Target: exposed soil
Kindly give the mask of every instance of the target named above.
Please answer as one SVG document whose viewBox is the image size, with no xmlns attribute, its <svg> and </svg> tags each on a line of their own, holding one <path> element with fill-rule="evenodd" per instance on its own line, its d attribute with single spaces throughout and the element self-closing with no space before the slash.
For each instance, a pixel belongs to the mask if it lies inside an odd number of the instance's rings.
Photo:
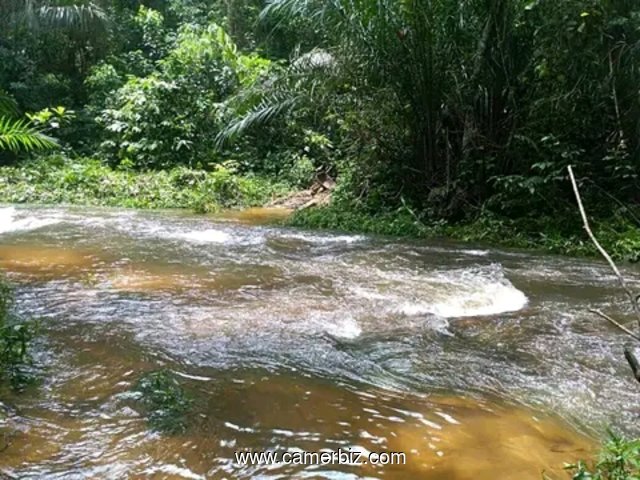
<svg viewBox="0 0 640 480">
<path fill-rule="evenodd" d="M 275 200 L 265 207 L 276 207 L 294 210 L 303 210 L 311 207 L 327 205 L 330 203 L 332 191 L 335 187 L 335 181 L 325 174 L 318 175 L 313 185 L 308 189 L 295 192 Z"/>
</svg>

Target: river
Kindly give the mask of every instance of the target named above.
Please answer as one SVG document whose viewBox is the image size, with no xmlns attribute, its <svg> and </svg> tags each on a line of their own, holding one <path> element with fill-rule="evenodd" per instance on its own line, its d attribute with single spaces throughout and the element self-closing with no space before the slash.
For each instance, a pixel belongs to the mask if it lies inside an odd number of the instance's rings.
<svg viewBox="0 0 640 480">
<path fill-rule="evenodd" d="M 22 479 L 208 478 L 215 479 L 355 479 L 359 478 L 468 480 L 540 479 L 543 469 L 553 478 L 569 478 L 562 470 L 562 462 L 591 457 L 608 426 L 637 436 L 640 391 L 621 354 L 627 338 L 587 310 L 596 307 L 624 321 L 632 315 L 608 267 L 602 262 L 441 241 L 413 241 L 282 228 L 269 224 L 274 212 L 259 210 L 200 217 L 183 212 L 7 206 L 0 208 L 0 266 L 15 284 L 18 312 L 40 322 L 41 337 L 36 346 L 36 360 L 42 371 L 40 386 L 22 394 L 0 391 L 10 415 L 0 421 L 6 444 L 0 452 L 0 472 Z M 159 369 L 171 369 L 195 401 L 189 427 L 184 433 L 167 436 L 153 431 L 127 394 L 142 374 Z M 405 452 L 406 465 L 241 465 L 235 458 L 235 451 L 334 451 L 339 448 L 362 452 Z M 637 290 L 640 273 L 631 266 L 622 270 Z"/>
</svg>

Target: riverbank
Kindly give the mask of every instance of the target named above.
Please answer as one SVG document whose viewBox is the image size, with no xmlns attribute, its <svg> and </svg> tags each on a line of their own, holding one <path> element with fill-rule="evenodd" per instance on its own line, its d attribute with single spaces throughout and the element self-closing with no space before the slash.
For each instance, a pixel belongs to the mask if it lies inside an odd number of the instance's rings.
<svg viewBox="0 0 640 480">
<path fill-rule="evenodd" d="M 240 175 L 231 167 L 220 166 L 212 172 L 181 167 L 166 171 L 140 172 L 112 169 L 96 159 L 69 160 L 57 155 L 31 163 L 0 167 L 0 203 L 61 204 L 149 209 L 182 208 L 204 213 L 227 209 L 277 204 L 279 200 L 295 197 L 292 187 L 265 177 Z M 538 250 L 550 253 L 574 256 L 596 256 L 597 252 L 585 234 L 577 211 L 558 217 L 543 216 L 514 219 L 483 213 L 455 223 L 431 219 L 404 206 L 398 209 L 372 213 L 344 203 L 330 202 L 321 193 L 321 201 L 314 201 L 313 195 L 300 195 L 304 202 L 293 207 L 313 206 L 299 209 L 290 218 L 283 220 L 288 226 L 415 238 L 448 238 L 491 245 Z M 606 219 L 593 219 L 594 233 L 616 260 L 637 261 L 640 257 L 640 230 L 622 211 Z"/>
<path fill-rule="evenodd" d="M 337 230 L 356 233 L 364 233 L 416 238 L 447 238 L 468 242 L 477 242 L 489 245 L 535 250 L 562 255 L 589 257 L 599 254 L 584 232 L 577 210 L 574 217 L 565 216 L 558 218 L 546 217 L 510 219 L 486 213 L 471 219 L 454 223 L 430 220 L 420 216 L 407 207 L 372 215 L 339 203 L 314 209 L 298 211 L 288 221 L 289 226 Z M 598 220 L 593 221 L 593 229 L 600 242 L 616 260 L 635 262 L 640 258 L 640 229 L 621 216 L 614 216 L 606 221 Z"/>
<path fill-rule="evenodd" d="M 208 171 L 179 167 L 168 170 L 141 172 L 113 169 L 98 160 L 90 159 L 71 160 L 61 156 L 51 156 L 13 166 L 0 166 L 0 202 L 18 204 L 62 204 L 84 206 L 101 206 L 146 209 L 160 209 L 179 208 L 190 209 L 200 213 L 207 213 L 232 208 L 243 208 L 263 205 L 286 194 L 290 190 L 287 185 L 263 177 L 238 175 L 232 166 L 218 165 L 214 171 Z"/>
</svg>

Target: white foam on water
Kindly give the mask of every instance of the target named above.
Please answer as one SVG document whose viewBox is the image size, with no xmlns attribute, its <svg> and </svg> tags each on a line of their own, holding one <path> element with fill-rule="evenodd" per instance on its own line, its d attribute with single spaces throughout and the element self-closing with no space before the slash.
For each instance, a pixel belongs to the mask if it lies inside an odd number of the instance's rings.
<svg viewBox="0 0 640 480">
<path fill-rule="evenodd" d="M 279 236 L 281 238 L 299 240 L 311 243 L 326 245 L 327 244 L 336 244 L 343 243 L 350 244 L 363 241 L 367 238 L 361 235 L 320 235 L 296 233 L 286 233 Z"/>
<path fill-rule="evenodd" d="M 213 228 L 207 229 L 183 230 L 182 229 L 152 228 L 148 227 L 144 233 L 158 238 L 167 239 L 174 239 L 202 245 L 207 244 L 236 245 L 256 245 L 266 242 L 265 237 L 262 233 L 248 232 L 228 232 L 222 229 Z"/>
<path fill-rule="evenodd" d="M 163 464 L 165 465 L 153 466 L 148 468 L 143 472 L 152 475 L 158 473 L 165 474 L 172 477 L 178 477 L 191 480 L 204 480 L 207 478 L 205 476 L 197 474 L 190 470 L 190 469 L 171 464 Z"/>
<path fill-rule="evenodd" d="M 18 218 L 18 211 L 13 207 L 7 207 L 5 208 L 0 208 L 0 234 L 5 233 L 19 231 L 28 231 L 37 229 L 60 222 L 61 218 L 51 217 L 46 217 L 40 218 L 29 216 L 22 218 Z"/>
<path fill-rule="evenodd" d="M 528 301 L 526 295 L 511 285 L 509 281 L 504 284 L 500 283 L 490 283 L 465 289 L 457 294 L 453 293 L 446 298 L 432 303 L 426 302 L 407 302 L 400 305 L 397 309 L 398 313 L 410 316 L 432 314 L 447 318 L 481 316 L 485 316 L 517 311 L 525 307 Z"/>
<path fill-rule="evenodd" d="M 206 230 L 197 230 L 169 235 L 174 237 L 197 243 L 230 243 L 233 237 L 229 234 L 220 230 L 214 229 L 208 229 Z"/>
<path fill-rule="evenodd" d="M 433 313 L 446 318 L 457 317 L 482 316 L 518 311 L 526 306 L 528 299 L 524 293 L 517 289 L 506 279 L 500 282 L 477 285 L 466 294 L 452 297 L 444 301 L 433 304 Z"/>
<path fill-rule="evenodd" d="M 213 228 L 192 228 L 188 226 L 172 225 L 142 216 L 135 212 L 117 212 L 111 215 L 97 216 L 84 216 L 66 215 L 65 222 L 78 223 L 84 226 L 103 228 L 114 228 L 124 233 L 132 236 L 149 237 L 160 239 L 178 240 L 196 244 L 227 244 L 250 245 L 263 243 L 265 239 L 263 234 L 256 234 L 252 231 L 246 234 L 225 231 L 225 229 Z"/>
<path fill-rule="evenodd" d="M 385 309 L 407 316 L 435 315 L 445 318 L 484 316 L 517 311 L 525 307 L 528 301 L 527 296 L 519 290 L 505 277 L 501 266 L 496 264 L 486 267 L 434 272 L 430 274 L 415 275 L 411 278 L 405 277 L 402 281 L 393 274 L 383 275 L 384 280 L 377 290 L 370 287 L 351 288 L 352 293 L 362 298 L 381 302 Z"/>
<path fill-rule="evenodd" d="M 339 318 L 334 321 L 331 319 L 321 319 L 322 323 L 324 323 L 326 332 L 336 337 L 347 339 L 354 339 L 361 335 L 362 329 L 355 318 L 349 315 L 345 315 L 343 318 Z"/>
<path fill-rule="evenodd" d="M 91 216 L 84 214 L 67 214 L 67 221 L 79 224 L 84 226 L 104 228 L 115 228 L 122 231 L 128 232 L 136 228 L 140 225 L 140 221 L 138 218 L 138 212 L 134 211 L 119 211 L 117 212 L 100 212 L 100 215 Z"/>
<path fill-rule="evenodd" d="M 487 250 L 478 250 L 470 249 L 468 250 L 462 250 L 461 252 L 467 255 L 474 256 L 487 256 L 490 252 Z"/>
<path fill-rule="evenodd" d="M 389 300 L 389 295 L 358 286 L 350 287 L 350 291 L 357 296 L 363 298 L 370 300 Z"/>
</svg>

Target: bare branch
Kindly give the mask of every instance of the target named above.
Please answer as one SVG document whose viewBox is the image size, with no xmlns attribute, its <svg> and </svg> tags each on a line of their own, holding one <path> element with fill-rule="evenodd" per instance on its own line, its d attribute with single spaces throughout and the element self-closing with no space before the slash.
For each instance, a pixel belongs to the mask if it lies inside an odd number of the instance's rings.
<svg viewBox="0 0 640 480">
<path fill-rule="evenodd" d="M 600 253 L 608 263 L 618 279 L 620 285 L 627 295 L 631 303 L 639 325 L 640 327 L 640 308 L 633 293 L 628 287 L 624 279 L 616 265 L 610 256 L 597 240 L 590 227 L 586 213 L 584 209 L 575 177 L 571 166 L 568 166 L 568 170 L 572 185 L 583 222 L 584 227 L 589 237 Z"/>
<path fill-rule="evenodd" d="M 640 309 L 638 305 L 638 299 L 627 286 L 624 279 L 616 265 L 610 256 L 597 240 L 590 227 L 588 220 L 581 198 L 575 177 L 571 166 L 567 166 L 574 192 L 583 222 L 584 227 L 589 237 L 598 250 L 608 263 L 618 279 L 620 285 L 627 295 L 631 303 L 637 318 L 638 323 L 640 326 Z M 595 309 L 590 309 L 589 311 L 596 314 L 609 322 L 635 340 L 640 342 L 640 336 L 636 334 L 628 328 L 609 316 Z M 640 383 L 640 364 L 630 347 L 624 347 L 624 356 L 632 370 L 635 379 Z"/>
<path fill-rule="evenodd" d="M 599 316 L 608 321 L 628 335 L 638 341 L 640 341 L 640 336 L 639 336 L 623 325 L 609 316 L 598 310 L 593 309 L 589 309 L 589 311 Z"/>
</svg>

